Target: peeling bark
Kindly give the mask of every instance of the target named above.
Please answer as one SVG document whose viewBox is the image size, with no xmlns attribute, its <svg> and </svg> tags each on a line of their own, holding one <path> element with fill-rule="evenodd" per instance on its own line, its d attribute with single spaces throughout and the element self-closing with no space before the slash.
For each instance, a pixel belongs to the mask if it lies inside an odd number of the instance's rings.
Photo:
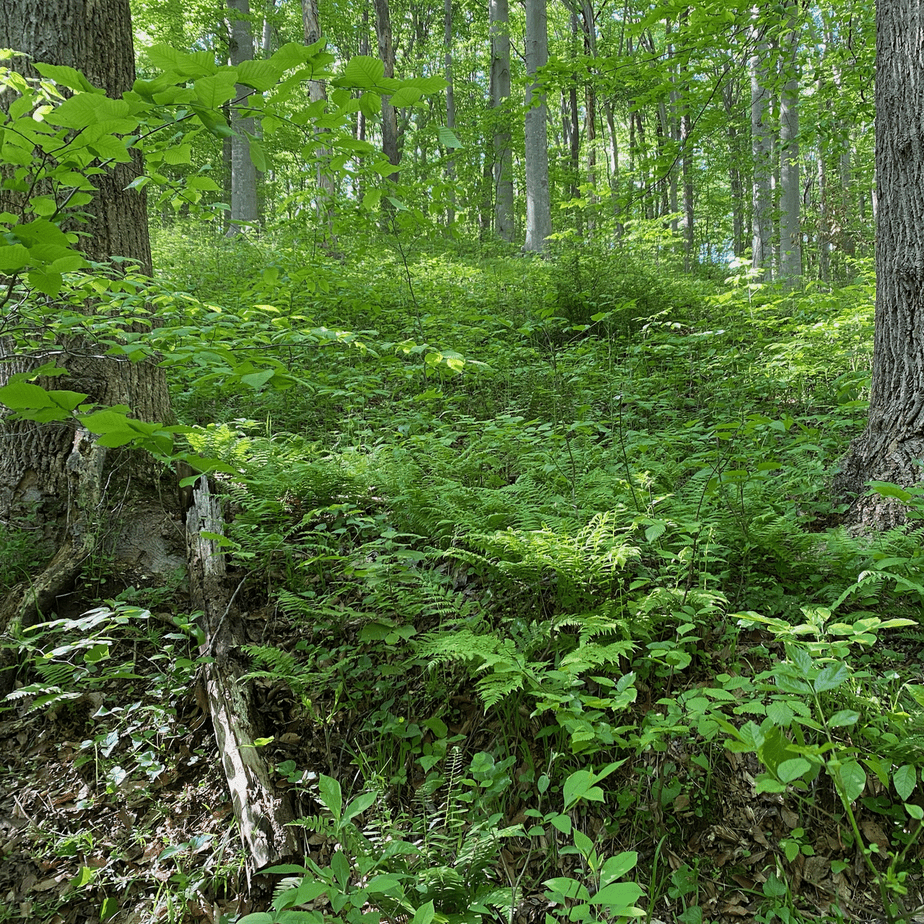
<svg viewBox="0 0 924 924">
<path fill-rule="evenodd" d="M 238 625 L 235 603 L 237 591 L 231 593 L 222 552 L 218 542 L 204 537 L 203 532 L 223 536 L 224 528 L 220 502 L 209 493 L 207 479 L 202 476 L 193 492 L 194 502 L 187 517 L 187 530 L 190 594 L 193 608 L 203 612 L 206 639 L 199 653 L 214 658 L 205 668 L 204 680 L 210 714 L 241 837 L 248 854 L 247 880 L 267 867 L 303 855 L 292 827 L 287 824 L 296 818 L 291 802 L 286 795 L 277 794 L 270 771 L 254 741 L 260 736 L 253 714 L 249 688 L 240 681 L 247 668 L 237 660 L 236 652 L 243 641 Z"/>
</svg>

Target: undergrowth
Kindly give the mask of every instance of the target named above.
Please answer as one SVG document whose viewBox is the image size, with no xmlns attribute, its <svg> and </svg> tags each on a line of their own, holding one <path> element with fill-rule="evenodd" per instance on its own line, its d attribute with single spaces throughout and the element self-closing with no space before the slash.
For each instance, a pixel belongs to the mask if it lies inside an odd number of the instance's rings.
<svg viewBox="0 0 924 924">
<path fill-rule="evenodd" d="M 838 458 L 864 422 L 872 323 L 871 285 L 785 294 L 735 279 L 722 286 L 675 278 L 640 258 L 616 260 L 603 245 L 569 246 L 549 261 L 430 252 L 406 254 L 390 242 L 337 264 L 289 239 L 201 241 L 174 231 L 160 237 L 161 264 L 174 281 L 157 296 L 164 323 L 157 336 L 194 452 L 226 462 L 236 473 L 219 482 L 229 509 L 228 557 L 291 631 L 249 647 L 253 682 L 285 682 L 327 752 L 329 777 L 288 761 L 278 771 L 323 808 L 299 824 L 339 845 L 330 859 L 287 870 L 272 907 L 250 921 L 323 920 L 308 904 L 323 898 L 345 920 L 375 919 L 460 922 L 513 918 L 531 894 L 555 917 L 575 921 L 667 916 L 688 924 L 719 918 L 722 902 L 764 921 L 853 912 L 871 902 L 896 921 L 917 901 L 924 688 L 919 685 L 924 637 L 916 627 L 924 590 L 919 530 L 855 537 L 838 524 L 843 511 L 827 489 Z M 808 857 L 822 857 L 811 894 L 799 891 Z M 45 683 L 61 686 L 68 672 L 46 669 Z"/>
</svg>

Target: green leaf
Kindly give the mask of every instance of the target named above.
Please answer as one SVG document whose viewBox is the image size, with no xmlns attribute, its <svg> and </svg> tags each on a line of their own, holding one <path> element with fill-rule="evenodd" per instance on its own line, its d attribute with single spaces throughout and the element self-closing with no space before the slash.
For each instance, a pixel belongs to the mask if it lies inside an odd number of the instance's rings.
<svg viewBox="0 0 924 924">
<path fill-rule="evenodd" d="M 205 51 L 186 53 L 177 50 L 166 44 L 153 46 L 145 51 L 145 56 L 156 68 L 166 71 L 171 71 L 185 79 L 197 79 L 215 73 L 217 69 L 213 54 Z"/>
<path fill-rule="evenodd" d="M 589 857 L 593 851 L 593 842 L 588 836 L 576 828 L 573 833 L 574 842 L 580 854 L 585 858 Z"/>
<path fill-rule="evenodd" d="M 590 899 L 591 904 L 613 906 L 614 909 L 622 909 L 632 906 L 643 893 L 642 887 L 633 882 L 620 882 L 609 884 L 601 889 L 594 895 Z"/>
<path fill-rule="evenodd" d="M 589 770 L 577 770 L 570 774 L 565 781 L 563 789 L 564 806 L 566 811 L 570 810 L 582 799 L 590 801 L 604 802 L 604 795 L 602 789 L 593 785 L 595 778 Z"/>
<path fill-rule="evenodd" d="M 586 887 L 578 881 L 569 877 L 555 877 L 549 880 L 545 880 L 543 884 L 547 886 L 556 896 L 560 896 L 568 899 L 585 901 L 589 900 L 589 893 Z"/>
<path fill-rule="evenodd" d="M 77 91 L 95 93 L 104 93 L 100 89 L 93 87 L 81 72 L 69 66 L 53 65 L 36 61 L 33 66 L 37 72 L 46 78 L 52 80 L 58 85 Z"/>
<path fill-rule="evenodd" d="M 620 878 L 636 866 L 638 859 L 638 853 L 634 851 L 626 851 L 607 859 L 602 866 L 600 873 L 600 879 L 601 885 L 606 885 Z"/>
<path fill-rule="evenodd" d="M 438 136 L 440 144 L 445 148 L 452 149 L 462 148 L 463 144 L 458 138 L 452 129 L 445 126 L 440 126 L 438 130 Z"/>
<path fill-rule="evenodd" d="M 430 900 L 416 909 L 410 924 L 429 924 L 435 918 L 434 901 Z"/>
<path fill-rule="evenodd" d="M 92 868 L 84 867 L 80 867 L 76 876 L 71 879 L 71 886 L 75 889 L 79 889 L 92 882 L 95 878 L 97 870 Z"/>
<path fill-rule="evenodd" d="M 843 790 L 843 795 L 849 803 L 853 803 L 862 793 L 866 784 L 866 774 L 859 762 L 853 759 L 844 762 L 834 768 Z"/>
<path fill-rule="evenodd" d="M 29 410 L 50 407 L 52 403 L 48 393 L 44 388 L 27 382 L 15 381 L 0 388 L 0 401 L 9 408 L 16 411 Z"/>
<path fill-rule="evenodd" d="M 907 504 L 915 496 L 897 484 L 885 482 L 878 482 L 874 481 L 869 483 L 870 494 L 875 493 L 881 496 L 895 498 Z"/>
<path fill-rule="evenodd" d="M 835 663 L 826 665 L 818 674 L 813 683 L 814 690 L 818 693 L 834 690 L 848 680 L 850 673 L 847 664 L 843 662 L 837 662 Z"/>
<path fill-rule="evenodd" d="M 21 244 L 13 244 L 15 245 L 0 246 L 0 273 L 7 275 L 13 275 L 29 264 L 30 256 L 28 249 Z"/>
<path fill-rule="evenodd" d="M 371 56 L 357 55 L 350 59 L 341 77 L 334 81 L 334 86 L 344 86 L 362 89 L 371 89 L 379 85 L 384 76 L 384 65 L 380 59 Z"/>
<path fill-rule="evenodd" d="M 789 783 L 803 776 L 807 773 L 811 771 L 812 767 L 811 763 L 803 758 L 798 757 L 785 760 L 778 765 L 776 772 L 782 782 Z"/>
<path fill-rule="evenodd" d="M 241 377 L 242 383 L 246 384 L 255 390 L 262 388 L 275 374 L 275 370 L 271 369 L 245 375 Z"/>
<path fill-rule="evenodd" d="M 266 172 L 268 168 L 268 162 L 265 151 L 262 144 L 258 140 L 252 136 L 248 136 L 249 142 L 249 150 L 251 160 L 258 171 L 262 172 Z"/>
<path fill-rule="evenodd" d="M 828 719 L 827 725 L 832 728 L 836 727 L 851 726 L 857 723 L 860 717 L 860 713 L 854 710 L 844 709 L 837 712 Z"/>
<path fill-rule="evenodd" d="M 123 100 L 115 100 L 93 93 L 78 93 L 61 103 L 45 118 L 50 124 L 79 130 L 104 121 L 113 123 L 114 130 L 129 132 L 136 126 L 137 121 L 129 117 L 129 103 Z"/>
<path fill-rule="evenodd" d="M 338 823 L 341 819 L 343 803 L 341 786 L 337 780 L 320 773 L 319 780 L 319 785 L 320 801 L 331 813 Z"/>
<path fill-rule="evenodd" d="M 379 797 L 379 793 L 375 791 L 371 791 L 360 795 L 351 801 L 344 813 L 344 821 L 348 821 L 365 811 L 374 804 Z"/>
<path fill-rule="evenodd" d="M 907 764 L 898 768 L 893 775 L 893 784 L 897 793 L 903 802 L 907 802 L 916 785 L 917 779 L 915 766 Z"/>
<path fill-rule="evenodd" d="M 274 64 L 272 60 L 249 60 L 241 63 L 237 68 L 237 82 L 253 88 L 261 92 L 271 89 L 281 78 L 282 72 L 278 66 Z"/>
<path fill-rule="evenodd" d="M 192 146 L 188 143 L 183 143 L 172 147 L 164 151 L 163 155 L 164 163 L 171 165 L 183 165 L 191 163 Z"/>
<path fill-rule="evenodd" d="M 396 108 L 407 108 L 414 105 L 422 98 L 423 94 L 421 90 L 413 87 L 403 87 L 392 95 L 390 102 Z"/>
<path fill-rule="evenodd" d="M 233 73 L 224 72 L 206 77 L 196 81 L 195 86 L 196 96 L 203 106 L 212 111 L 219 110 L 223 104 L 235 98 L 236 93 Z"/>
</svg>

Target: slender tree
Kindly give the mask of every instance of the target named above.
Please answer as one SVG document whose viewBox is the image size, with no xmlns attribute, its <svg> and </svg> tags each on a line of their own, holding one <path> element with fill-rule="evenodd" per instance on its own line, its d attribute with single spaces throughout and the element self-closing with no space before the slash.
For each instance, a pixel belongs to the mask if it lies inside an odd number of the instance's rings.
<svg viewBox="0 0 924 924">
<path fill-rule="evenodd" d="M 800 213 L 801 199 L 799 148 L 799 89 L 798 48 L 799 44 L 798 7 L 796 0 L 790 0 L 788 7 L 788 27 L 785 34 L 788 44 L 783 64 L 785 80 L 780 99 L 780 165 L 781 187 L 780 220 L 780 277 L 788 287 L 796 285 L 802 273 L 801 217 Z"/>
<path fill-rule="evenodd" d="M 490 90 L 493 114 L 494 190 L 494 221 L 496 234 L 504 240 L 512 241 L 514 237 L 514 189 L 513 185 L 511 135 L 504 106 L 511 93 L 509 24 L 508 19 L 508 0 L 489 0 L 490 37 L 491 47 Z"/>
<path fill-rule="evenodd" d="M 548 159 L 547 106 L 545 92 L 536 76 L 538 70 L 547 64 L 548 54 L 547 0 L 526 0 L 526 69 L 529 81 L 526 92 L 525 143 L 526 187 L 526 235 L 524 250 L 538 252 L 544 250 L 546 240 L 551 233 L 551 214 Z"/>
<path fill-rule="evenodd" d="M 760 8 L 755 6 L 753 13 L 752 39 L 753 49 L 749 64 L 751 92 L 751 143 L 753 176 L 752 199 L 752 268 L 768 276 L 772 263 L 771 251 L 772 243 L 772 199 L 771 190 L 772 168 L 772 135 L 769 127 L 770 113 L 767 64 L 768 43 L 763 35 L 763 28 L 759 20 Z"/>
<path fill-rule="evenodd" d="M 257 172 L 251 156 L 250 139 L 255 133 L 255 121 L 248 109 L 248 101 L 252 91 L 243 85 L 237 85 L 236 90 L 237 103 L 231 106 L 231 124 L 234 134 L 231 139 L 231 201 L 229 234 L 237 234 L 256 224 L 258 217 Z M 230 23 L 229 61 L 235 66 L 254 57 L 253 29 L 250 19 L 249 0 L 227 0 Z"/>
<path fill-rule="evenodd" d="M 375 24 L 379 55 L 384 65 L 384 76 L 391 79 L 394 75 L 395 58 L 390 13 L 389 0 L 374 0 Z M 393 165 L 398 166 L 400 162 L 400 153 L 398 143 L 397 113 L 388 96 L 382 95 L 382 134 L 383 152 Z M 398 174 L 394 173 L 389 176 L 393 181 L 397 181 Z"/>
<path fill-rule="evenodd" d="M 331 224 L 334 192 L 334 182 L 330 172 L 324 168 L 331 155 L 330 147 L 320 146 L 316 153 L 318 160 L 316 175 L 318 190 L 318 213 L 329 230 Z M 306 45 L 312 45 L 320 41 L 322 36 L 317 0 L 302 0 L 302 15 L 304 40 Z M 308 84 L 310 101 L 315 102 L 326 100 L 327 96 L 324 80 L 310 80 Z"/>
</svg>

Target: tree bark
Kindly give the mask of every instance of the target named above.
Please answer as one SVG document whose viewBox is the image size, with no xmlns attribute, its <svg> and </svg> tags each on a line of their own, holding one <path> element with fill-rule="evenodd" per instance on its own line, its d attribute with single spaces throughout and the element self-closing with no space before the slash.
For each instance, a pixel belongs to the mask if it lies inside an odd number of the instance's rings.
<svg viewBox="0 0 924 924">
<path fill-rule="evenodd" d="M 445 51 L 444 56 L 445 78 L 447 83 L 446 92 L 446 126 L 451 130 L 455 130 L 455 96 L 453 76 L 453 57 L 452 53 L 453 35 L 453 19 L 452 0 L 444 0 L 444 35 Z M 446 178 L 450 189 L 449 196 L 449 205 L 447 211 L 447 223 L 451 228 L 455 223 L 455 189 L 456 175 L 454 159 L 450 154 L 446 164 Z"/>
<path fill-rule="evenodd" d="M 878 208 L 876 258 L 877 279 L 874 352 L 869 415 L 865 432 L 853 442 L 834 484 L 839 495 L 859 495 L 870 479 L 908 485 L 922 481 L 920 460 L 924 459 L 924 240 L 924 132 L 920 129 L 924 107 L 924 11 L 917 0 L 877 0 L 876 163 Z M 867 526 L 891 526 L 902 519 L 901 509 L 879 497 L 860 497 L 853 512 Z"/>
<path fill-rule="evenodd" d="M 504 106 L 511 93 L 510 58 L 510 45 L 508 29 L 508 0 L 489 0 L 491 53 L 490 89 L 493 114 L 494 186 L 494 222 L 496 234 L 503 240 L 514 241 L 514 189 L 513 185 L 511 135 Z"/>
<path fill-rule="evenodd" d="M 525 150 L 527 213 L 525 251 L 540 252 L 545 249 L 545 243 L 552 230 L 549 182 L 547 122 L 547 107 L 545 93 L 535 76 L 538 70 L 548 63 L 547 0 L 526 0 L 526 70 L 529 81 L 526 93 Z"/>
<path fill-rule="evenodd" d="M 48 568 L 25 588 L 4 600 L 0 624 L 13 619 L 27 624 L 58 609 L 59 596 L 72 588 L 87 555 L 104 544 L 123 573 L 169 574 L 182 562 L 163 539 L 169 531 L 170 504 L 149 503 L 160 471 L 141 452 L 105 450 L 84 430 L 69 423 L 39 425 L 28 421 L 6 420 L 0 447 L 0 521 L 14 526 L 26 522 L 36 532 L 36 543 L 55 553 Z M 37 7 L 29 0 L 9 0 L 0 6 L 0 46 L 25 51 L 39 62 L 76 67 L 110 96 L 119 97 L 134 82 L 134 60 L 128 0 L 65 0 Z M 28 371 L 52 355 L 69 373 L 45 387 L 61 387 L 88 394 L 88 400 L 102 406 L 128 405 L 134 417 L 147 421 L 169 421 L 170 407 L 164 372 L 153 360 L 135 363 L 104 357 L 105 348 L 72 338 L 49 346 L 46 353 L 20 355 L 9 342 L 0 342 L 0 385 L 16 372 Z M 82 229 L 82 249 L 90 259 L 107 263 L 111 256 L 129 257 L 149 274 L 151 258 L 144 196 L 125 187 L 137 176 L 138 166 L 130 162 L 92 178 L 97 191 Z M 0 209 L 7 207 L 6 194 L 0 197 Z M 88 305 L 86 311 L 102 311 L 99 305 Z"/>
<path fill-rule="evenodd" d="M 379 56 L 384 66 L 384 76 L 391 79 L 394 75 L 395 57 L 388 0 L 373 0 L 374 5 Z M 382 114 L 383 124 L 382 129 L 383 153 L 395 167 L 400 164 L 400 154 L 398 142 L 397 113 L 388 95 L 382 95 Z M 398 172 L 388 177 L 394 182 L 398 181 Z"/>
<path fill-rule="evenodd" d="M 318 190 L 317 215 L 332 244 L 333 234 L 333 202 L 335 190 L 334 180 L 330 172 L 324 166 L 330 162 L 331 148 L 322 145 L 317 148 L 316 155 L 317 161 L 316 178 Z M 320 41 L 322 37 L 317 0 L 302 0 L 303 30 L 305 44 L 310 46 Z M 325 82 L 321 80 L 308 80 L 309 97 L 312 103 L 327 99 Z M 319 134 L 329 134 L 328 130 L 324 129 Z"/>
<path fill-rule="evenodd" d="M 202 612 L 206 639 L 200 651 L 201 655 L 213 659 L 204 669 L 205 691 L 222 765 L 231 795 L 234 813 L 248 857 L 246 870 L 248 879 L 268 866 L 295 858 L 301 852 L 292 826 L 295 816 L 291 802 L 286 795 L 280 795 L 273 783 L 272 774 L 255 743 L 263 734 L 254 715 L 249 686 L 239 680 L 247 671 L 247 665 L 240 664 L 235 653 L 245 641 L 239 629 L 235 601 L 237 591 L 231 591 L 221 548 L 218 542 L 203 535 L 224 535 L 224 523 L 219 501 L 209 494 L 207 478 L 201 477 L 193 493 L 194 499 L 187 521 L 190 596 L 192 608 Z"/>
<path fill-rule="evenodd" d="M 755 7 L 753 13 L 752 39 L 754 44 L 754 50 L 749 63 L 751 87 L 751 138 L 753 177 L 752 200 L 752 268 L 760 272 L 761 278 L 769 277 L 772 264 L 772 190 L 772 137 L 769 127 L 770 113 L 767 69 L 765 64 L 768 48 L 759 19 L 760 7 Z"/>
<path fill-rule="evenodd" d="M 231 202 L 229 234 L 238 234 L 257 224 L 258 217 L 257 173 L 250 151 L 250 136 L 255 135 L 255 120 L 247 110 L 251 89 L 242 85 L 236 85 L 236 98 L 239 102 L 231 107 L 231 126 L 235 133 L 231 139 Z M 250 19 L 249 0 L 227 0 L 230 17 L 230 34 L 229 57 L 230 63 L 235 66 L 254 57 L 253 29 Z"/>
<path fill-rule="evenodd" d="M 797 287 L 802 274 L 801 218 L 800 214 L 801 198 L 799 151 L 799 123 L 798 104 L 799 96 L 798 47 L 799 43 L 798 24 L 798 6 L 795 0 L 790 0 L 788 7 L 789 20 L 787 34 L 789 45 L 784 63 L 785 79 L 780 101 L 780 143 L 781 203 L 780 226 L 780 277 L 788 288 Z"/>
</svg>

